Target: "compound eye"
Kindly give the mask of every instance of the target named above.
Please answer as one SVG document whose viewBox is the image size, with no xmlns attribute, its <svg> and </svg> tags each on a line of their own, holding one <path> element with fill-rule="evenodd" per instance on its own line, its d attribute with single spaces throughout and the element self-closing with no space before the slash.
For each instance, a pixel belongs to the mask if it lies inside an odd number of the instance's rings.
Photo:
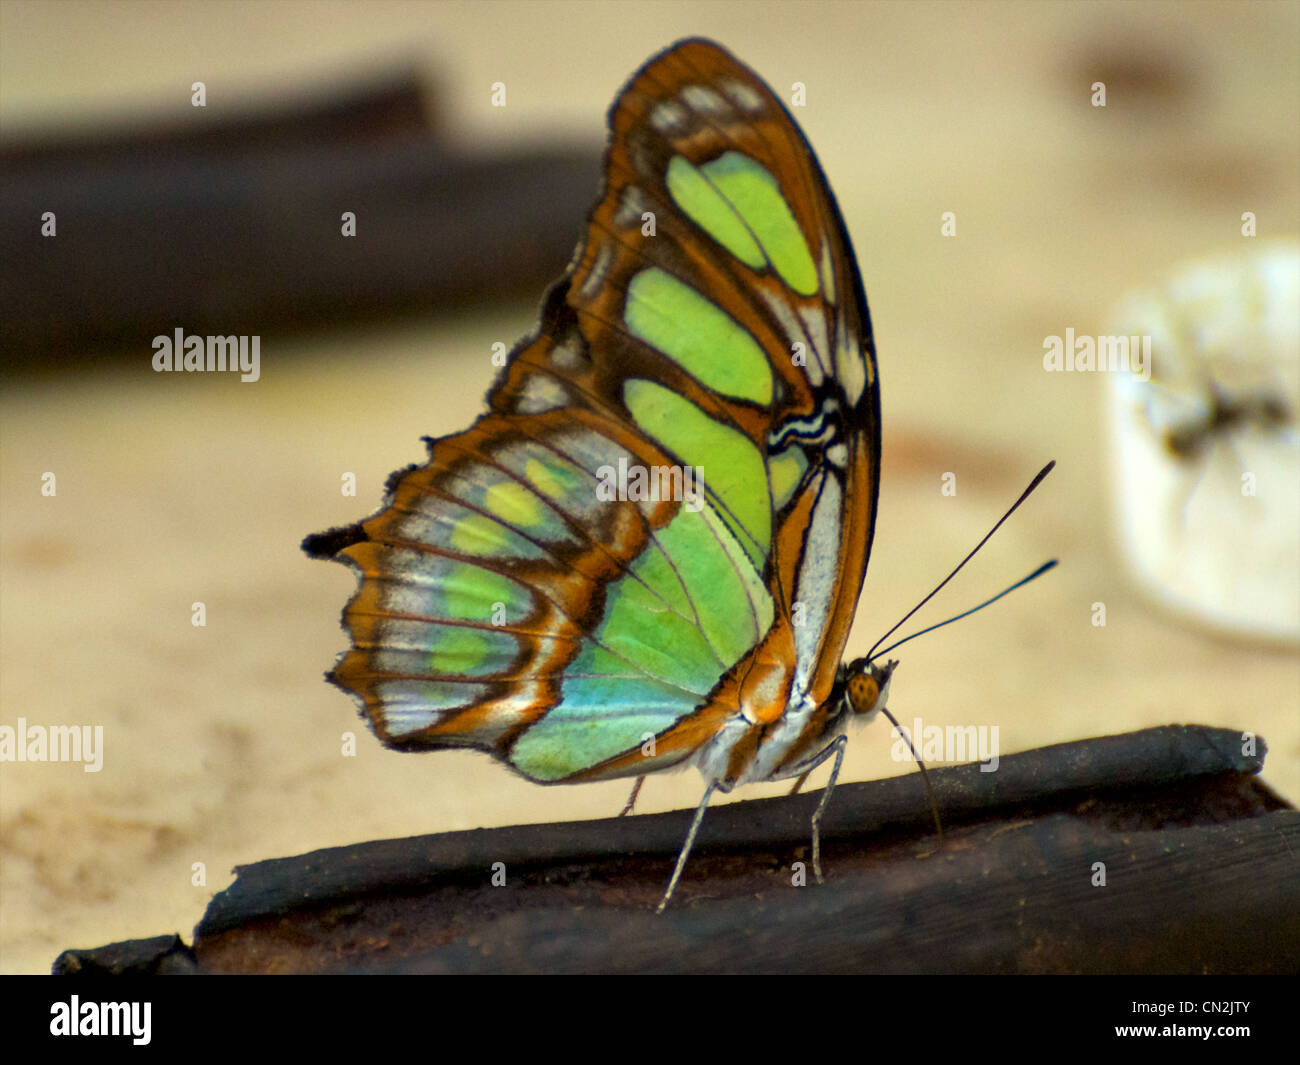
<svg viewBox="0 0 1300 1065">
<path fill-rule="evenodd" d="M 873 676 L 867 673 L 856 673 L 848 679 L 846 690 L 850 707 L 855 714 L 870 714 L 875 708 L 880 692 L 879 685 Z"/>
</svg>

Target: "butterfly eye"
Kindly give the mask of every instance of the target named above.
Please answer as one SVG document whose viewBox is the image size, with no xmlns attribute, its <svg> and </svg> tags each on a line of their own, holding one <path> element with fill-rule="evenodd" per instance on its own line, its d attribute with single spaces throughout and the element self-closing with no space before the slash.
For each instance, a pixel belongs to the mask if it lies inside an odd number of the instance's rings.
<svg viewBox="0 0 1300 1065">
<path fill-rule="evenodd" d="M 868 716 L 873 715 L 883 707 L 888 690 L 888 685 L 895 663 L 891 662 L 882 667 L 874 664 L 860 662 L 854 664 L 854 670 L 847 680 L 845 690 L 849 706 L 854 714 Z"/>
<path fill-rule="evenodd" d="M 876 701 L 879 694 L 879 689 L 874 679 L 870 675 L 858 674 L 849 679 L 847 687 L 847 694 L 850 707 L 855 714 L 869 714 L 874 710 Z"/>
</svg>

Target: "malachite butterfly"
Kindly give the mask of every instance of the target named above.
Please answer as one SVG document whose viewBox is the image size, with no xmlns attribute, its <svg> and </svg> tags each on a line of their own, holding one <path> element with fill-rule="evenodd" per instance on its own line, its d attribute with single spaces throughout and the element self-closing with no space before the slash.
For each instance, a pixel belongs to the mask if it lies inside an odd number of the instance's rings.
<svg viewBox="0 0 1300 1065">
<path fill-rule="evenodd" d="M 842 755 L 844 725 L 883 708 L 892 664 L 841 663 L 872 543 L 880 470 L 880 411 L 876 364 L 866 299 L 842 216 L 812 149 L 782 102 L 754 73 L 713 42 L 691 38 L 650 59 L 620 93 L 610 112 L 604 186 L 567 273 L 546 294 L 537 331 L 517 344 L 487 398 L 489 411 L 463 432 L 429 441 L 429 461 L 393 475 L 382 511 L 357 525 L 307 537 L 306 552 L 352 565 L 362 579 L 342 618 L 353 642 L 328 677 L 358 697 L 378 738 L 401 751 L 469 747 L 487 751 L 530 780 L 548 785 L 640 776 L 688 762 L 698 764 L 708 785 L 664 901 L 671 895 L 711 793 L 746 782 L 801 777 L 828 757 Z M 820 874 L 814 818 L 814 869 Z"/>
</svg>

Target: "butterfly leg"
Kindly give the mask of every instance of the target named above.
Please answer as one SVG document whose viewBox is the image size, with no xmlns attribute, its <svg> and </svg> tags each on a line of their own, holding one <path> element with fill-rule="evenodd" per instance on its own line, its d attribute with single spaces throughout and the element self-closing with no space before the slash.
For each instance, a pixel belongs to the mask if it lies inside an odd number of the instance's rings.
<svg viewBox="0 0 1300 1065">
<path fill-rule="evenodd" d="M 838 778 L 847 744 L 847 736 L 840 735 L 819 755 L 817 759 L 804 773 L 805 777 L 829 757 L 834 757 L 833 766 L 821 799 L 811 820 L 812 830 L 812 856 L 814 876 L 818 885 L 824 882 L 820 860 L 820 823 Z"/>
<path fill-rule="evenodd" d="M 813 770 L 811 768 L 800 775 L 789 793 L 790 798 L 797 795 Z"/>
<path fill-rule="evenodd" d="M 724 794 L 730 792 L 731 787 L 716 780 L 710 782 L 696 811 L 684 843 L 680 851 L 675 868 L 662 900 L 656 909 L 656 913 L 662 913 L 673 895 L 694 842 L 708 804 L 715 790 L 721 790 Z"/>
<path fill-rule="evenodd" d="M 632 791 L 628 800 L 618 815 L 620 817 L 630 814 L 633 810 L 637 798 L 640 790 L 646 779 L 645 774 L 636 778 Z"/>
</svg>

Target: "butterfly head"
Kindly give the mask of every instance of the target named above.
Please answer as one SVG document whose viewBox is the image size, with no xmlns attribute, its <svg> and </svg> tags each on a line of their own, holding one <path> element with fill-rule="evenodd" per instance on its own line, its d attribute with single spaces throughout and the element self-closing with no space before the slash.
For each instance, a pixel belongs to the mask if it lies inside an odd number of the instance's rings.
<svg viewBox="0 0 1300 1065">
<path fill-rule="evenodd" d="M 891 676 L 898 663 L 894 660 L 887 661 L 883 666 L 866 658 L 860 658 L 841 667 L 840 684 L 843 715 L 851 714 L 864 723 L 868 722 L 886 706 Z"/>
</svg>

